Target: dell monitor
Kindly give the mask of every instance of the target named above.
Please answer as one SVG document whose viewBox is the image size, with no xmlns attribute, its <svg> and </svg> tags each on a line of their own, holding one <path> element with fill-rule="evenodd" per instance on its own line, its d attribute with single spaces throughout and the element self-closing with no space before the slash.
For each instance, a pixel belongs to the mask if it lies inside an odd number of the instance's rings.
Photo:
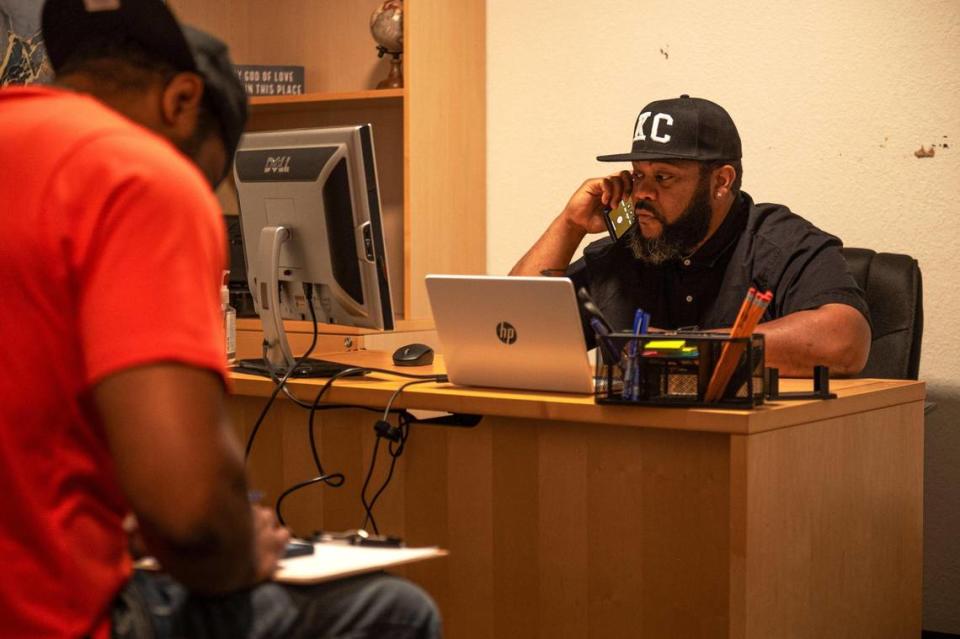
<svg viewBox="0 0 960 639">
<path fill-rule="evenodd" d="M 392 330 L 394 325 L 371 124 L 261 132 L 244 134 L 237 151 L 234 168 L 249 287 L 264 330 L 265 372 L 282 375 L 296 363 L 284 330 L 283 320 L 311 320 L 314 314 L 319 322 Z M 293 376 L 328 376 L 329 363 L 318 362 L 320 372 L 313 372 L 307 364 L 296 365 Z M 257 368 L 257 362 L 246 361 L 240 364 L 244 369 Z"/>
</svg>

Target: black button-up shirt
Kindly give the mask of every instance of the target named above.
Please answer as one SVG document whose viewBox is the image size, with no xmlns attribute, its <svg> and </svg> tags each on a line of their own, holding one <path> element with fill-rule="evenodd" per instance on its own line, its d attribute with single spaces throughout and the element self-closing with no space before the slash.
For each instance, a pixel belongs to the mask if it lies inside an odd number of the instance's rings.
<svg viewBox="0 0 960 639">
<path fill-rule="evenodd" d="M 854 307 L 870 321 L 864 295 L 847 270 L 839 239 L 820 230 L 780 204 L 754 204 L 749 195 L 742 192 L 722 224 L 704 245 L 688 258 L 651 265 L 635 258 L 629 247 L 629 233 L 617 242 L 607 238 L 592 243 L 585 248 L 583 257 L 570 265 L 567 271 L 576 288 L 586 287 L 615 330 L 630 330 L 636 307 L 651 314 L 650 326 L 665 329 L 695 326 L 703 329 L 732 327 L 746 292 L 753 285 L 760 291 L 771 290 L 774 298 L 761 321 L 768 321 L 802 310 L 813 309 L 829 303 L 842 303 Z M 585 325 L 588 344 L 594 344 L 592 331 Z"/>
</svg>

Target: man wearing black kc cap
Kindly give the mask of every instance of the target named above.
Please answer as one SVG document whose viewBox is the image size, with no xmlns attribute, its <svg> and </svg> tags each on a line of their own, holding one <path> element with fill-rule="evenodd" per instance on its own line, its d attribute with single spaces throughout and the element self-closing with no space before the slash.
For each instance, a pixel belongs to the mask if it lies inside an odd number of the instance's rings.
<svg viewBox="0 0 960 639">
<path fill-rule="evenodd" d="M 0 512 L 0 543 L 6 562 L 0 574 L 3 637 L 363 637 L 434 637 L 440 632 L 436 608 L 423 592 L 408 582 L 383 575 L 368 575 L 308 588 L 287 588 L 269 582 L 289 537 L 269 509 L 249 503 L 242 453 L 224 410 L 226 375 L 220 283 L 226 263 L 221 211 L 211 189 L 225 177 L 246 120 L 246 98 L 223 43 L 208 34 L 180 25 L 161 0 L 47 0 L 42 13 L 42 31 L 57 78 L 54 85 L 0 89 L 0 208 L 6 236 L 0 244 L 0 272 L 8 299 L 0 325 L 0 480 L 6 500 Z M 163 567 L 164 573 L 132 572 L 128 540 L 142 540 Z"/>
<path fill-rule="evenodd" d="M 826 364 L 834 374 L 857 374 L 869 355 L 870 327 L 865 297 L 847 271 L 838 239 L 818 229 L 780 204 L 757 204 L 740 188 L 742 179 L 741 142 L 737 128 L 726 110 L 709 100 L 685 96 L 652 102 L 641 110 L 634 124 L 632 148 L 628 153 L 599 156 L 601 162 L 632 162 L 632 170 L 585 181 L 544 234 L 510 272 L 514 275 L 567 275 L 577 287 L 585 287 L 617 331 L 630 329 L 636 307 L 651 313 L 651 325 L 664 329 L 696 326 L 702 329 L 729 329 L 732 325 L 749 287 L 773 291 L 773 300 L 757 330 L 765 334 L 767 366 L 778 367 L 783 375 L 810 375 L 813 365 Z M 585 235 L 607 230 L 614 236 L 591 243 L 576 262 L 569 262 Z M 631 208 L 636 221 L 628 222 Z M 592 344 L 592 331 L 584 329 Z"/>
</svg>

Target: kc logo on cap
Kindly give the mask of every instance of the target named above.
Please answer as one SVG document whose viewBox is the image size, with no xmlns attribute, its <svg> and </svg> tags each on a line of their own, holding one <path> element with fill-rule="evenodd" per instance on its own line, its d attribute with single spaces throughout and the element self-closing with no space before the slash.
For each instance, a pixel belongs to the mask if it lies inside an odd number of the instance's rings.
<svg viewBox="0 0 960 639">
<path fill-rule="evenodd" d="M 640 111 L 633 130 L 632 150 L 628 153 L 599 156 L 599 161 L 631 161 L 685 159 L 701 161 L 716 160 L 737 160 L 741 158 L 741 144 L 739 135 L 731 117 L 722 107 L 708 100 L 684 95 L 679 98 L 651 102 Z"/>
<path fill-rule="evenodd" d="M 662 124 L 668 127 L 674 125 L 674 120 L 671 115 L 664 113 L 657 113 L 653 118 L 650 133 L 650 139 L 656 142 L 664 144 L 669 142 L 672 137 L 668 134 L 660 134 L 660 128 Z M 648 111 L 640 114 L 637 121 L 633 141 L 642 141 L 647 139 L 643 129 L 645 124 L 653 114 Z"/>
</svg>

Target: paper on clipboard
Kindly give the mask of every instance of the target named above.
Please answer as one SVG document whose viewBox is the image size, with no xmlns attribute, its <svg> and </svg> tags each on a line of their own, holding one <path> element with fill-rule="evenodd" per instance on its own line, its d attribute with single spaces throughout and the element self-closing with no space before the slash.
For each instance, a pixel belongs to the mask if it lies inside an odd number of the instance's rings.
<svg viewBox="0 0 960 639">
<path fill-rule="evenodd" d="M 448 555 L 447 551 L 435 547 L 417 548 L 391 548 L 356 546 L 341 542 L 316 542 L 314 546 L 314 554 L 285 559 L 280 562 L 280 567 L 274 577 L 277 582 L 291 584 L 311 584 L 384 569 L 391 567 Z"/>
<path fill-rule="evenodd" d="M 314 554 L 282 559 L 273 580 L 280 583 L 295 585 L 313 584 L 380 570 L 433 558 L 446 556 L 448 551 L 434 547 L 408 548 L 389 548 L 356 546 L 340 541 L 314 542 Z M 158 563 L 153 557 L 146 557 L 136 562 L 135 568 L 145 570 L 161 570 Z"/>
</svg>

